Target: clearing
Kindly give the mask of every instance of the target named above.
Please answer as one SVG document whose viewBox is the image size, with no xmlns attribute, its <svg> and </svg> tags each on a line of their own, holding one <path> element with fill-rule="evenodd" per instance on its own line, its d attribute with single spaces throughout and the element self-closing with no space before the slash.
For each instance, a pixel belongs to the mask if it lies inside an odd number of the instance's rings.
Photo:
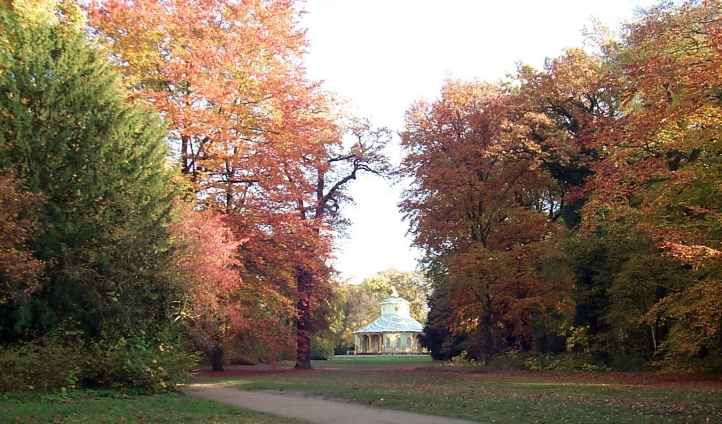
<svg viewBox="0 0 722 424">
<path fill-rule="evenodd" d="M 196 380 L 201 383 L 222 383 L 244 391 L 254 391 L 346 401 L 374 407 L 493 423 L 527 423 L 544 422 L 567 423 L 631 423 L 722 422 L 722 382 L 718 379 L 698 379 L 650 373 L 592 372 L 587 373 L 533 372 L 483 372 L 478 369 L 453 367 L 433 362 L 428 357 L 342 357 L 329 361 L 315 361 L 313 371 L 303 371 L 284 368 L 234 367 L 222 373 L 203 372 Z"/>
<path fill-rule="evenodd" d="M 344 416 L 350 422 L 357 410 L 365 411 L 356 422 L 415 423 L 422 419 L 399 411 L 440 417 L 425 422 L 449 423 L 448 417 L 487 423 L 722 423 L 722 380 L 657 375 L 652 373 L 616 373 L 484 372 L 478 369 L 454 367 L 419 357 L 339 357 L 332 361 L 314 361 L 315 371 L 290 370 L 290 363 L 276 366 L 232 367 L 224 373 L 201 372 L 187 389 L 219 390 L 206 397 L 231 404 L 223 404 L 176 393 L 153 395 L 137 395 L 108 390 L 82 390 L 51 394 L 0 394 L 0 415 L 2 423 L 179 423 L 296 424 L 306 422 L 328 422 L 329 417 Z M 306 421 L 290 418 L 296 412 L 309 408 L 319 414 Z"/>
</svg>

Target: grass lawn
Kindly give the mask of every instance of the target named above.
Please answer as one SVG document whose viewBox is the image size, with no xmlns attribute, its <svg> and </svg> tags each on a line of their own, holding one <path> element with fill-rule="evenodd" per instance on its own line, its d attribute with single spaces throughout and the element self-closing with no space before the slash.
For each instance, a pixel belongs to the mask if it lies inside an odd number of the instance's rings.
<svg viewBox="0 0 722 424">
<path fill-rule="evenodd" d="M 573 373 L 487 372 L 450 368 L 440 364 L 432 364 L 428 358 L 408 357 L 357 357 L 315 362 L 313 371 L 293 371 L 236 373 L 234 378 L 243 390 L 273 390 L 304 393 L 329 398 L 341 399 L 379 407 L 464 418 L 482 422 L 505 423 L 661 423 L 683 422 L 722 423 L 722 382 L 678 380 L 645 373 Z"/>
<path fill-rule="evenodd" d="M 204 423 L 223 424 L 227 423 L 242 424 L 289 424 L 301 422 L 240 409 L 207 401 L 190 398 L 184 395 L 174 393 L 154 395 L 125 395 L 112 391 L 91 391 L 77 390 L 67 396 L 51 395 L 32 395 L 0 394 L 0 424 L 17 423 L 27 424 L 38 423 Z"/>
<path fill-rule="evenodd" d="M 406 367 L 409 366 L 433 366 L 435 363 L 429 355 L 401 355 L 397 356 L 391 355 L 361 355 L 357 356 L 337 356 L 333 359 L 328 361 L 313 361 L 314 368 L 322 368 L 340 366 L 348 367 L 365 366 L 389 366 L 393 365 Z"/>
</svg>

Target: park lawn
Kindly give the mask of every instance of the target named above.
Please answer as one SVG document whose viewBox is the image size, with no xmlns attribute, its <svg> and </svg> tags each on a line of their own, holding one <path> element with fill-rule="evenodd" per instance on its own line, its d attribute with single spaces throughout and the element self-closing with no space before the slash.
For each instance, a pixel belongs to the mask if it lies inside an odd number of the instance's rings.
<svg viewBox="0 0 722 424">
<path fill-rule="evenodd" d="M 0 420 L 1 424 L 20 423 L 24 424 L 45 423 L 166 423 L 257 424 L 297 424 L 303 422 L 249 411 L 209 401 L 191 398 L 182 394 L 172 393 L 149 395 L 130 395 L 112 391 L 76 390 L 67 395 L 51 394 L 42 395 L 16 394 L 0 394 Z"/>
<path fill-rule="evenodd" d="M 722 385 L 717 382 L 704 382 L 696 383 L 659 380 L 649 374 L 555 373 L 514 372 L 508 373 L 484 373 L 438 366 L 414 368 L 403 367 L 404 360 L 387 360 L 393 364 L 382 365 L 382 359 L 372 368 L 354 366 L 350 359 L 315 362 L 316 370 L 251 374 L 236 383 L 244 390 L 274 390 L 350 401 L 379 407 L 470 419 L 482 422 L 501 423 L 670 423 L 680 422 L 722 423 Z M 364 364 L 373 359 L 360 358 Z"/>
<path fill-rule="evenodd" d="M 437 361 L 433 361 L 429 355 L 361 355 L 357 356 L 336 356 L 334 359 L 326 361 L 313 361 L 314 368 L 340 367 L 381 366 L 398 366 L 409 367 L 407 366 L 426 367 L 440 365 Z"/>
</svg>

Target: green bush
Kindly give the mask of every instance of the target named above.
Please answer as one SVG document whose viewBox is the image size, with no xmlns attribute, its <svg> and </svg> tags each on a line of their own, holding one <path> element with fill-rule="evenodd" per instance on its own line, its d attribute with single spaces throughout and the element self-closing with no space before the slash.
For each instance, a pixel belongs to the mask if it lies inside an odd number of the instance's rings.
<svg viewBox="0 0 722 424">
<path fill-rule="evenodd" d="M 4 346 L 0 351 L 0 391 L 4 392 L 13 391 L 42 391 L 61 387 L 74 388 L 78 383 L 83 357 L 80 351 L 61 344 L 54 343 L 46 345 L 35 343 L 27 343 L 15 346 Z"/>
<path fill-rule="evenodd" d="M 532 371 L 609 371 L 609 367 L 596 360 L 590 354 L 566 353 L 559 354 L 536 354 L 528 355 L 524 361 L 524 369 Z"/>
<path fill-rule="evenodd" d="M 81 382 L 84 386 L 95 387 L 136 388 L 151 392 L 159 392 L 171 389 L 178 383 L 183 381 L 189 371 L 198 361 L 198 356 L 188 353 L 178 346 L 167 342 L 150 341 L 139 337 L 128 339 L 122 338 L 111 341 L 103 341 L 90 345 L 87 350 L 88 354 L 81 375 Z"/>
<path fill-rule="evenodd" d="M 334 354 L 334 343 L 333 339 L 314 336 L 311 342 L 311 350 L 310 354 L 312 360 L 328 360 L 333 358 Z"/>
<path fill-rule="evenodd" d="M 475 361 L 469 361 L 458 357 L 453 359 L 451 363 L 460 364 L 473 365 L 488 371 L 515 371 L 519 370 L 532 371 L 608 371 L 610 368 L 589 354 L 575 353 L 544 354 L 538 353 L 526 353 L 515 351 L 511 351 L 493 356 L 486 364 Z"/>
<path fill-rule="evenodd" d="M 197 356 L 189 353 L 176 343 L 135 337 L 128 339 L 122 338 L 86 343 L 74 343 L 54 341 L 42 343 L 26 343 L 3 348 L 0 352 L 0 391 L 45 391 L 55 389 L 70 389 L 78 387 L 104 387 L 126 389 L 135 389 L 147 392 L 159 392 L 173 389 L 176 384 L 182 381 L 198 360 Z"/>
</svg>

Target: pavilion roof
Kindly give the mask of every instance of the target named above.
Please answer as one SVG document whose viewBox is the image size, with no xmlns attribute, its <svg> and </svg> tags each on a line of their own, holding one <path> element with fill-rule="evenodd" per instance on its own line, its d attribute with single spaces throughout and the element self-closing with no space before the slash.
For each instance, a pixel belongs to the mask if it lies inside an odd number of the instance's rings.
<svg viewBox="0 0 722 424">
<path fill-rule="evenodd" d="M 396 315 L 387 314 L 379 316 L 375 321 L 360 329 L 353 332 L 356 333 L 371 333 L 394 332 L 423 332 L 423 325 L 411 317 L 407 317 Z"/>
<path fill-rule="evenodd" d="M 403 315 L 399 313 L 383 313 L 374 321 L 358 330 L 353 333 L 372 333 L 395 332 L 416 332 L 421 333 L 424 326 L 414 319 L 407 315 Z M 380 305 L 408 303 L 405 299 L 395 296 L 391 296 L 383 301 Z M 408 313 L 408 308 L 405 312 Z"/>
</svg>

